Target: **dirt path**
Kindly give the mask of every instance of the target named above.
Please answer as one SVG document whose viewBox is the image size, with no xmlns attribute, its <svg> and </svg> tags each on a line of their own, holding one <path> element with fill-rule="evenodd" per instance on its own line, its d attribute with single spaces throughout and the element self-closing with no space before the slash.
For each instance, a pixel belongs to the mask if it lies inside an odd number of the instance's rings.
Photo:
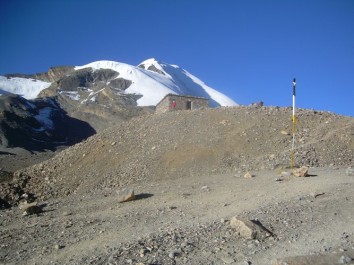
<svg viewBox="0 0 354 265">
<path fill-rule="evenodd" d="M 138 184 L 134 188 L 139 200 L 118 204 L 116 191 L 111 189 L 85 195 L 74 195 L 62 199 L 50 200 L 46 202 L 45 212 L 38 215 L 22 216 L 18 208 L 0 211 L 0 264 L 55 264 L 223 264 L 270 264 L 275 258 L 289 256 L 344 251 L 354 248 L 354 192 L 354 177 L 345 175 L 345 168 L 310 168 L 311 177 L 303 178 L 288 177 L 280 181 L 276 181 L 277 175 L 274 171 L 254 172 L 255 177 L 247 180 L 238 174 L 210 175 L 179 179 L 170 179 Z M 235 215 L 243 216 L 249 219 L 257 219 L 266 227 L 276 235 L 263 241 L 245 240 L 231 229 L 228 221 Z"/>
</svg>

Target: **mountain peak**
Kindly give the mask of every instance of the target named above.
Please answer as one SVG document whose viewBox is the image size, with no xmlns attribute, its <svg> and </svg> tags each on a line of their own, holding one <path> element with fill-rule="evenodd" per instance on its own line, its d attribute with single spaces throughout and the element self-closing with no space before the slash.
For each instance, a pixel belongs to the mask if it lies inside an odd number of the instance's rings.
<svg viewBox="0 0 354 265">
<path fill-rule="evenodd" d="M 151 59 L 148 59 L 142 62 L 141 64 L 151 64 L 155 63 L 159 64 L 160 63 L 157 59 L 153 58 L 149 58 Z"/>
<path fill-rule="evenodd" d="M 87 102 L 87 100 L 78 98 L 83 88 L 90 92 L 90 97 L 96 98 L 105 88 L 112 89 L 113 93 L 119 93 L 132 96 L 137 99 L 136 104 L 139 106 L 149 106 L 156 105 L 162 98 L 168 94 L 188 95 L 193 96 L 208 98 L 211 107 L 224 106 L 234 106 L 238 104 L 220 92 L 208 86 L 202 81 L 179 66 L 158 61 L 154 58 L 150 58 L 135 66 L 118 62 L 106 60 L 97 61 L 84 65 L 74 67 L 74 71 L 70 73 L 69 81 L 65 79 L 62 83 L 71 86 L 69 90 L 70 98 Z M 34 98 L 28 96 L 29 92 L 35 92 L 36 96 L 42 90 L 52 85 L 50 83 L 43 84 L 34 79 L 31 83 L 31 86 L 21 87 L 16 83 L 14 79 L 9 80 L 5 77 L 0 77 L 0 92 L 5 91 L 17 94 L 21 94 L 25 97 L 30 98 Z M 93 70 L 83 74 L 80 69 L 90 68 Z M 90 90 L 95 85 L 101 88 L 95 92 Z M 101 77 L 102 81 L 99 85 L 96 81 L 99 82 Z M 106 87 L 100 87 L 104 83 Z M 33 89 L 35 84 L 37 89 Z M 22 83 L 28 79 L 24 79 Z"/>
<path fill-rule="evenodd" d="M 143 69 L 148 70 L 164 75 L 166 75 L 166 73 L 163 68 L 162 64 L 157 60 L 155 58 L 152 58 L 148 59 L 139 64 L 138 67 L 142 68 Z"/>
</svg>

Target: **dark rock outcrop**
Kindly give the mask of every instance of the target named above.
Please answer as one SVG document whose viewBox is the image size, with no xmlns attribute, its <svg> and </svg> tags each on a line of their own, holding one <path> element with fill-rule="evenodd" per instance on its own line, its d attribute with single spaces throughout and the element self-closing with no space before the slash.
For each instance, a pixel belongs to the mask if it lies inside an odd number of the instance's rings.
<svg viewBox="0 0 354 265">
<path fill-rule="evenodd" d="M 95 133 L 95 130 L 88 124 L 82 121 L 69 117 L 65 111 L 61 109 L 57 102 L 50 98 L 43 98 L 32 101 L 27 100 L 19 96 L 14 95 L 0 96 L 0 144 L 1 148 L 11 148 L 20 147 L 32 152 L 34 151 L 55 150 L 57 146 L 67 146 L 79 142 Z"/>
<path fill-rule="evenodd" d="M 93 71 L 90 67 L 85 69 L 79 70 L 73 74 L 66 76 L 62 78 L 58 81 L 58 85 L 61 90 L 70 91 L 76 91 L 79 87 L 89 88 L 94 87 L 97 82 L 107 82 L 117 77 L 120 74 L 112 70 L 104 69 Z"/>
<path fill-rule="evenodd" d="M 110 87 L 119 89 L 124 90 L 126 90 L 132 83 L 132 81 L 121 78 L 117 78 L 111 81 L 110 82 Z"/>
<path fill-rule="evenodd" d="M 160 74 L 164 75 L 166 74 L 162 71 L 158 69 L 153 65 L 150 65 L 147 69 L 145 65 L 146 64 L 141 64 L 137 67 L 144 69 L 152 71 Z"/>
</svg>

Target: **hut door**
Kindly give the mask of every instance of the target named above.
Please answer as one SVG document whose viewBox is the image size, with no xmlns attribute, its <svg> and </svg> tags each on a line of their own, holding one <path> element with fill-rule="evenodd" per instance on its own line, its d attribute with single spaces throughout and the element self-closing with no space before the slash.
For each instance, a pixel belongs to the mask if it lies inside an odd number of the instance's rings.
<svg viewBox="0 0 354 265">
<path fill-rule="evenodd" d="M 186 108 L 187 110 L 191 110 L 192 108 L 192 103 L 189 99 L 186 103 Z"/>
</svg>

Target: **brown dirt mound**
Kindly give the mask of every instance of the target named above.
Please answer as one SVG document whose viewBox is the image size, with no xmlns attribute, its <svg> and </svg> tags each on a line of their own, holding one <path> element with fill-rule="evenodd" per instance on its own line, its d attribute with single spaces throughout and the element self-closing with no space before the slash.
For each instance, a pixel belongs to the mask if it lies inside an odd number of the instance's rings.
<svg viewBox="0 0 354 265">
<path fill-rule="evenodd" d="M 106 130 L 89 138 L 83 142 L 65 150 L 49 160 L 15 173 L 15 177 L 25 177 L 29 179 L 24 191 L 34 193 L 43 198 L 92 191 L 97 189 L 119 187 L 134 183 L 169 178 L 189 178 L 196 175 L 228 173 L 242 174 L 247 170 L 271 169 L 280 164 L 290 165 L 292 135 L 291 108 L 267 107 L 235 107 L 231 108 L 210 109 L 194 111 L 179 111 L 163 114 L 142 116 Z M 318 166 L 335 165 L 347 166 L 353 163 L 354 151 L 354 118 L 336 115 L 332 113 L 309 110 L 299 110 L 297 119 L 296 144 L 296 163 L 300 165 Z"/>
</svg>

